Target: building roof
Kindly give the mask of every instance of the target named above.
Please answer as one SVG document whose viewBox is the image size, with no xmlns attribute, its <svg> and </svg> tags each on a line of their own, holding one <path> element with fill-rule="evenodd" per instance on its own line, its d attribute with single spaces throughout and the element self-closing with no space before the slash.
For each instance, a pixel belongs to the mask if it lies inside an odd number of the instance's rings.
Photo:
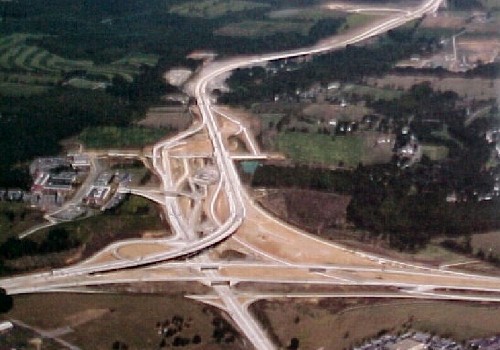
<svg viewBox="0 0 500 350">
<path fill-rule="evenodd" d="M 388 345 L 388 350 L 422 350 L 426 349 L 426 345 L 422 343 L 412 339 L 405 339 L 392 345 Z"/>
</svg>

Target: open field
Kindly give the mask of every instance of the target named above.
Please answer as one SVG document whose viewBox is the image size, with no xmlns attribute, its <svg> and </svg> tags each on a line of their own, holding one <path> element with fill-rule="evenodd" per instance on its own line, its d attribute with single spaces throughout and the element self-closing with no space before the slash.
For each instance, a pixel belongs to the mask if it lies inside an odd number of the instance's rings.
<svg viewBox="0 0 500 350">
<path fill-rule="evenodd" d="M 278 33 L 296 33 L 306 35 L 315 23 L 310 21 L 304 22 L 272 21 L 253 21 L 249 20 L 236 23 L 232 23 L 216 30 L 214 34 L 223 36 L 244 37 L 250 37 L 248 38 L 266 36 Z"/>
<path fill-rule="evenodd" d="M 451 78 L 441 78 L 433 76 L 422 76 L 400 75 L 389 74 L 382 78 L 370 78 L 366 79 L 367 84 L 377 87 L 396 89 L 400 88 L 407 90 L 412 86 L 427 81 L 431 82 L 433 89 L 440 91 L 454 91 L 461 96 L 470 99 L 482 100 L 497 99 L 497 92 L 500 88 L 500 79 L 471 78 L 473 79 L 449 77 Z"/>
<path fill-rule="evenodd" d="M 323 103 L 314 103 L 305 106 L 303 110 L 304 115 L 321 121 L 328 121 L 332 119 L 335 119 L 339 121 L 361 121 L 362 117 L 371 112 L 368 108 L 360 104 L 350 104 L 344 107 L 335 104 Z M 348 89 L 348 90 L 354 93 L 358 93 L 356 88 Z"/>
<path fill-rule="evenodd" d="M 145 127 L 154 128 L 163 128 L 177 130 L 184 130 L 190 125 L 193 119 L 189 111 L 184 107 L 171 107 L 168 106 L 164 107 L 154 107 L 149 109 L 144 119 L 140 120 L 137 125 Z"/>
<path fill-rule="evenodd" d="M 322 348 L 334 350 L 340 350 L 351 347 L 382 332 L 398 333 L 411 329 L 431 332 L 443 336 L 448 336 L 460 341 L 476 337 L 484 337 L 496 334 L 500 326 L 500 320 L 498 316 L 500 309 L 499 305 L 482 305 L 462 303 L 414 301 L 392 301 L 362 300 L 317 299 L 309 301 L 300 300 L 275 301 L 271 302 L 265 301 L 258 302 L 252 306 L 253 311 L 259 315 L 272 330 L 283 346 L 288 346 L 292 337 L 298 337 L 302 349 L 317 349 Z"/>
<path fill-rule="evenodd" d="M 167 344 L 171 344 L 176 336 L 188 338 L 190 343 L 185 349 L 210 349 L 216 343 L 212 336 L 212 332 L 215 327 L 213 323 L 215 319 L 221 320 L 218 312 L 210 308 L 186 299 L 179 294 L 166 295 L 128 295 L 118 294 L 102 295 L 96 294 L 86 295 L 76 294 L 66 295 L 62 299 L 60 294 L 45 294 L 41 295 L 23 295 L 14 298 L 14 308 L 3 318 L 14 318 L 45 330 L 60 329 L 69 326 L 70 332 L 60 337 L 85 349 L 111 349 L 114 342 L 118 341 L 127 344 L 129 350 L 150 349 L 157 349 L 163 338 L 159 333 L 157 323 L 163 324 L 167 320 L 172 327 L 173 316 L 178 316 L 182 318 L 182 330 L 171 336 L 165 338 Z M 244 349 L 236 337 L 233 342 L 225 344 L 224 341 L 215 348 L 219 349 Z M 199 335 L 201 339 L 200 343 L 196 345 L 191 343 L 194 335 Z"/>
<path fill-rule="evenodd" d="M 336 166 L 340 163 L 348 167 L 355 167 L 361 162 L 364 164 L 383 163 L 389 161 L 392 155 L 391 146 L 387 144 L 379 145 L 375 142 L 379 137 L 378 133 L 365 132 L 354 135 L 340 136 L 332 136 L 323 134 L 311 133 L 286 132 L 277 134 L 277 147 L 278 151 L 283 152 L 294 161 L 301 163 L 310 163 L 321 164 L 327 166 Z"/>
<path fill-rule="evenodd" d="M 169 11 L 178 15 L 192 17 L 215 18 L 223 16 L 229 13 L 240 12 L 260 8 L 267 8 L 269 5 L 257 2 L 238 0 L 204 0 L 202 1 L 195 1 L 187 2 L 177 5 L 171 7 Z"/>
<path fill-rule="evenodd" d="M 346 16 L 346 22 L 342 29 L 343 31 L 352 30 L 350 29 L 361 27 L 366 25 L 377 19 L 381 18 L 381 16 L 379 15 L 373 14 L 353 13 Z"/>
<path fill-rule="evenodd" d="M 495 256 L 500 257 L 500 234 L 499 230 L 494 232 L 491 232 L 479 234 L 473 234 L 471 243 L 474 251 L 478 251 L 480 249 L 487 255 L 491 253 Z"/>
<path fill-rule="evenodd" d="M 79 136 L 79 140 L 84 143 L 86 147 L 94 149 L 111 148 L 123 148 L 142 147 L 156 142 L 161 139 L 166 137 L 170 133 L 170 129 L 157 129 L 131 126 L 129 127 L 95 127 L 85 129 Z"/>
<path fill-rule="evenodd" d="M 276 19 L 290 19 L 294 20 L 298 19 L 305 20 L 312 20 L 316 21 L 321 19 L 330 18 L 336 18 L 345 17 L 345 13 L 333 10 L 326 9 L 322 7 L 313 7 L 311 8 L 295 8 L 281 9 L 269 12 L 267 15 L 269 18 Z"/>
<path fill-rule="evenodd" d="M 336 165 L 341 162 L 348 166 L 356 166 L 361 160 L 362 154 L 363 140 L 358 136 L 341 136 L 333 137 L 328 135 L 292 132 L 279 133 L 277 143 L 279 151 L 284 153 L 294 161 L 305 163 L 319 163 L 327 165 Z"/>
<path fill-rule="evenodd" d="M 389 100 L 397 98 L 402 95 L 402 91 L 391 89 L 374 87 L 370 86 L 355 84 L 346 84 L 342 90 L 344 93 L 349 94 L 361 96 L 369 96 L 376 100 L 382 99 L 383 100 Z"/>
<path fill-rule="evenodd" d="M 444 146 L 434 145 L 428 144 L 424 144 L 422 145 L 422 149 L 423 155 L 428 156 L 431 160 L 436 161 L 445 159 L 448 157 L 449 151 L 448 147 Z"/>
</svg>

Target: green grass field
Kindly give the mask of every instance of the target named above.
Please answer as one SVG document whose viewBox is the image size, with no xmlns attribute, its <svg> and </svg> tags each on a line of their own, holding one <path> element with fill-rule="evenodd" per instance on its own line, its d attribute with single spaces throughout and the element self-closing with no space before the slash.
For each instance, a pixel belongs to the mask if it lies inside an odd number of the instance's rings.
<svg viewBox="0 0 500 350">
<path fill-rule="evenodd" d="M 135 148 L 144 146 L 155 142 L 167 136 L 170 130 L 164 129 L 137 127 L 126 127 L 122 128 L 118 127 L 95 127 L 86 129 L 80 134 L 79 138 L 87 147 L 96 149 L 109 148 Z"/>
<path fill-rule="evenodd" d="M 391 89 L 373 87 L 365 85 L 351 84 L 347 84 L 343 89 L 344 92 L 350 94 L 355 94 L 365 96 L 369 96 L 377 100 L 381 99 L 384 100 L 391 100 L 399 97 L 402 95 L 402 91 Z"/>
<path fill-rule="evenodd" d="M 170 12 L 183 16 L 192 17 L 215 18 L 223 16 L 230 13 L 240 12 L 260 8 L 266 8 L 270 6 L 263 3 L 239 0 L 204 0 L 200 1 L 195 1 L 187 2 L 170 7 Z"/>
<path fill-rule="evenodd" d="M 362 159 L 363 154 L 364 140 L 359 136 L 339 136 L 333 137 L 328 135 L 311 133 L 287 132 L 278 135 L 277 142 L 278 150 L 284 153 L 294 161 L 306 163 L 318 163 L 326 165 L 336 165 L 342 161 L 347 166 L 356 166 Z"/>
<path fill-rule="evenodd" d="M 342 30 L 346 30 L 364 26 L 376 19 L 381 17 L 378 15 L 370 14 L 356 13 L 352 13 L 354 14 L 349 14 L 346 18 L 346 22 Z"/>
</svg>

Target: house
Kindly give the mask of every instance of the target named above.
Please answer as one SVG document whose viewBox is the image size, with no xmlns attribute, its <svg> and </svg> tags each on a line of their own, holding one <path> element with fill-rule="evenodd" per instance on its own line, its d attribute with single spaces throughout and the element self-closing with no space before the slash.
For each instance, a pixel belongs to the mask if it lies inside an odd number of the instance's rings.
<svg viewBox="0 0 500 350">
<path fill-rule="evenodd" d="M 87 205 L 100 207 L 100 206 L 104 205 L 107 198 L 110 192 L 110 188 L 108 187 L 95 186 L 91 188 L 91 189 L 84 199 L 84 201 Z"/>
<path fill-rule="evenodd" d="M 327 90 L 333 90 L 331 89 L 338 90 L 340 87 L 340 83 L 338 82 L 332 82 L 327 85 Z"/>
<path fill-rule="evenodd" d="M 114 175 L 109 172 L 104 172 L 99 175 L 94 184 L 97 187 L 104 187 L 108 185 L 113 177 L 113 176 Z"/>
<path fill-rule="evenodd" d="M 75 154 L 71 155 L 71 165 L 73 169 L 80 169 L 85 170 L 89 169 L 91 165 L 90 159 L 89 155 L 77 153 L 79 154 Z"/>
<path fill-rule="evenodd" d="M 0 322 L 0 332 L 6 332 L 10 330 L 14 327 L 12 323 L 13 322 L 7 321 L 2 321 L 4 322 Z"/>
<path fill-rule="evenodd" d="M 7 191 L 6 195 L 6 199 L 10 201 L 18 201 L 22 200 L 24 192 L 25 191 L 23 191 L 19 189 L 11 189 Z"/>
</svg>

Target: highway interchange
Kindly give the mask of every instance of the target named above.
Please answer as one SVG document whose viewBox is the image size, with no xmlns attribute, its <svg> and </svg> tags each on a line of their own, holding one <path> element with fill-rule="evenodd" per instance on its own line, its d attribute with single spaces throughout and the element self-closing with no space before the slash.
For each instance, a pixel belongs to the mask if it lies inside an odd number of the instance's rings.
<svg viewBox="0 0 500 350">
<path fill-rule="evenodd" d="M 260 150 L 246 124 L 213 105 L 209 83 L 214 79 L 235 69 L 286 58 L 323 53 L 365 40 L 437 10 L 442 0 L 427 0 L 415 8 L 402 11 L 387 11 L 390 15 L 362 30 L 321 41 L 312 47 L 271 54 L 236 57 L 207 64 L 190 84 L 189 91 L 196 99 L 195 113 L 199 116 L 191 128 L 154 146 L 148 156 L 155 172 L 161 181 L 161 189 L 126 189 L 122 190 L 147 197 L 159 203 L 174 235 L 165 239 L 123 241 L 112 244 L 91 258 L 76 265 L 46 272 L 3 279 L 0 284 L 10 294 L 79 290 L 94 286 L 120 283 L 184 281 L 202 283 L 213 288 L 214 293 L 189 297 L 215 306 L 227 312 L 241 331 L 256 349 L 275 349 L 274 344 L 248 310 L 249 305 L 258 299 L 335 297 L 344 298 L 412 298 L 500 302 L 500 278 L 478 275 L 397 261 L 350 249 L 311 236 L 271 216 L 254 203 L 241 183 L 234 161 L 238 157 L 262 159 L 266 157 Z M 238 288 L 241 283 L 328 286 L 332 291 L 291 292 L 283 293 Z M 244 260 L 228 261 L 219 254 L 225 250 L 243 252 L 248 258 Z M 230 139 L 236 137 L 246 146 L 248 153 L 242 154 L 230 149 Z M 355 289 L 348 292 L 337 290 L 337 286 L 349 286 Z M 356 287 L 373 288 L 371 292 Z"/>
</svg>

